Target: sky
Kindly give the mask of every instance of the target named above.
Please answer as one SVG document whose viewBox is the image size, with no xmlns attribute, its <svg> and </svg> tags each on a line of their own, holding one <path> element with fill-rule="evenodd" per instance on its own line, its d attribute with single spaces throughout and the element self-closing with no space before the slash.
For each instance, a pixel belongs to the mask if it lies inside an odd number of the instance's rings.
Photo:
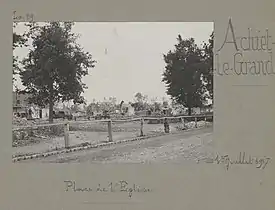
<svg viewBox="0 0 275 210">
<path fill-rule="evenodd" d="M 165 84 L 161 81 L 165 66 L 162 54 L 166 54 L 169 50 L 173 50 L 176 43 L 176 37 L 180 34 L 183 39 L 193 37 L 198 45 L 208 40 L 213 30 L 213 23 L 209 22 L 179 22 L 175 23 L 147 22 L 138 23 L 122 22 L 99 23 L 93 22 L 76 22 L 72 31 L 81 35 L 77 42 L 88 52 L 92 54 L 93 59 L 97 61 L 95 68 L 89 69 L 89 75 L 84 77 L 83 82 L 89 87 L 83 94 L 89 104 L 94 99 L 97 101 L 103 101 L 105 97 L 116 97 L 118 101 L 133 101 L 135 93 L 139 92 L 150 97 L 148 99 L 157 97 L 160 101 L 164 96 L 168 100 Z M 22 58 L 26 56 L 28 52 L 28 48 L 18 48 L 14 51 L 14 55 Z M 14 31 L 19 33 L 23 33 L 25 29 L 23 24 L 18 26 Z M 16 85 L 21 88 L 20 81 L 16 81 Z"/>
</svg>

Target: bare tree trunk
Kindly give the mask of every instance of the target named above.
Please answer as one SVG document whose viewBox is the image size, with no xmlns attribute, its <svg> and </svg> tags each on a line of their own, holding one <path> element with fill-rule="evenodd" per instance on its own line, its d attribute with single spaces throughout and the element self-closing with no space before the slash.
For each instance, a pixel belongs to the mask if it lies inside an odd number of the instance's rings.
<svg viewBox="0 0 275 210">
<path fill-rule="evenodd" d="M 49 101 L 49 123 L 53 123 L 53 109 L 54 105 L 53 96 L 53 84 L 50 85 Z"/>
<path fill-rule="evenodd" d="M 188 115 L 191 116 L 192 112 L 192 108 L 190 107 L 188 107 Z"/>
</svg>

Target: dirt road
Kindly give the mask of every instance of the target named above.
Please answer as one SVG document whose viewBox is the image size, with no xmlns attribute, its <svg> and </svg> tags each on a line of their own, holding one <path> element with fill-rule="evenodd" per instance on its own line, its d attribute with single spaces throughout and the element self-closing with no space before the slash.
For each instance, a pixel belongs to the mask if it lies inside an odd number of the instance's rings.
<svg viewBox="0 0 275 210">
<path fill-rule="evenodd" d="M 212 136 L 213 128 L 203 128 L 198 130 L 188 131 L 164 136 L 156 137 L 144 140 L 136 141 L 125 144 L 116 145 L 103 148 L 90 149 L 90 150 L 61 154 L 54 156 L 50 156 L 46 158 L 28 160 L 26 161 L 22 161 L 22 163 L 31 162 L 56 163 L 81 163 L 85 162 L 94 163 L 162 163 L 178 163 L 187 160 L 195 160 L 203 158 L 208 154 L 205 153 L 211 152 L 213 148 L 212 141 Z"/>
</svg>

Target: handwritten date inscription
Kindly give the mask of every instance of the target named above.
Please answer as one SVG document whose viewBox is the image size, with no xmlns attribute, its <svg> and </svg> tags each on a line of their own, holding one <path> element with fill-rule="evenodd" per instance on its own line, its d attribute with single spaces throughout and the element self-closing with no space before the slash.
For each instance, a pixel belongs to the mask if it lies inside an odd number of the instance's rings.
<svg viewBox="0 0 275 210">
<path fill-rule="evenodd" d="M 256 168 L 261 169 L 265 169 L 268 163 L 270 162 L 271 158 L 267 157 L 253 157 L 250 155 L 248 155 L 244 152 L 240 152 L 237 158 L 236 159 L 231 157 L 228 155 L 218 155 L 218 154 L 213 158 L 207 158 L 204 160 L 198 160 L 198 162 L 196 163 L 202 162 L 210 164 L 224 164 L 226 168 L 227 171 L 231 165 L 255 165 Z"/>
</svg>

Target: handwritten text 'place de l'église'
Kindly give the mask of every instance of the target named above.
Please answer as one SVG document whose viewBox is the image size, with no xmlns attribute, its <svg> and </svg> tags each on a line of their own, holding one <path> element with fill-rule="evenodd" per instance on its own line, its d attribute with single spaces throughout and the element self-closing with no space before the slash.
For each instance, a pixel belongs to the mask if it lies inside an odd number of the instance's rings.
<svg viewBox="0 0 275 210">
<path fill-rule="evenodd" d="M 203 160 L 198 160 L 197 163 L 204 162 L 202 163 L 215 164 L 221 164 L 225 165 L 226 169 L 228 170 L 231 165 L 255 165 L 256 168 L 261 169 L 265 169 L 268 163 L 270 163 L 271 158 L 269 157 L 252 157 L 251 155 L 247 155 L 245 152 L 240 152 L 237 158 L 235 159 L 229 157 L 231 156 L 227 155 L 221 155 L 217 154 L 214 158 L 207 158 Z"/>
<path fill-rule="evenodd" d="M 112 182 L 109 183 L 104 185 L 100 184 L 98 184 L 94 187 L 90 186 L 81 186 L 76 183 L 76 181 L 68 180 L 63 182 L 65 183 L 65 191 L 68 192 L 68 191 L 73 192 L 87 192 L 106 193 L 118 193 L 122 192 L 123 193 L 127 193 L 130 198 L 132 197 L 133 193 L 147 193 L 152 192 L 152 189 L 144 187 L 142 187 L 136 184 L 130 184 L 126 181 Z"/>
<path fill-rule="evenodd" d="M 268 76 L 275 75 L 275 70 L 273 67 L 273 57 L 272 46 L 273 44 L 271 35 L 269 29 L 265 29 L 264 31 L 256 30 L 249 28 L 247 30 L 247 36 L 237 37 L 235 33 L 231 18 L 229 20 L 228 25 L 226 33 L 225 38 L 221 46 L 215 54 L 215 59 L 214 70 L 216 74 L 220 76 L 234 75 L 250 75 L 254 76 L 261 75 Z M 220 52 L 225 46 L 229 44 L 234 47 L 235 51 L 232 58 L 233 62 L 229 62 L 221 61 L 220 56 Z M 265 59 L 255 59 L 257 60 L 246 59 L 247 53 L 251 53 L 252 51 L 256 58 L 264 55 Z M 232 38 L 229 38 L 230 33 Z"/>
<path fill-rule="evenodd" d="M 18 13 L 17 11 L 13 11 L 13 21 L 16 22 L 33 22 L 34 20 L 34 14 L 32 13 L 27 13 L 23 15 L 18 14 Z"/>
</svg>

